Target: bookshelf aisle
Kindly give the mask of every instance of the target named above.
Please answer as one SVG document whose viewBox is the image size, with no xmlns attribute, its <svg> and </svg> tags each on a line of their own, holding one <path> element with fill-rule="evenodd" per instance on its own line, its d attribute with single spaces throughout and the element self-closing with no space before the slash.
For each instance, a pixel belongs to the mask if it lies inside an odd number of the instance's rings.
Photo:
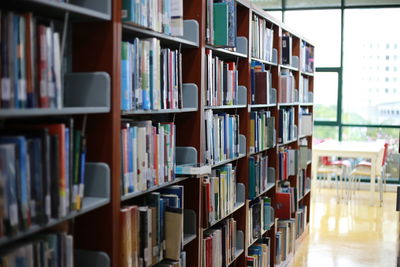
<svg viewBox="0 0 400 267">
<path fill-rule="evenodd" d="M 35 31 L 26 31 L 26 36 L 37 36 L 42 30 L 52 41 L 43 45 L 50 53 L 42 56 L 36 47 L 42 43 L 26 37 L 26 60 L 5 68 L 3 64 L 11 64 L 14 56 L 11 42 L 25 42 L 22 32 L 2 47 L 2 60 L 6 54 L 11 61 L 3 60 L 2 67 L 1 77 L 12 80 L 13 95 L 9 97 L 2 82 L 0 114 L 0 164 L 10 158 L 20 162 L 10 151 L 17 141 L 6 139 L 4 135 L 21 136 L 29 145 L 36 136 L 25 132 L 26 127 L 49 132 L 50 137 L 58 135 L 46 124 L 56 124 L 68 134 L 71 161 L 55 159 L 56 136 L 47 157 L 71 170 L 71 208 L 59 216 L 54 210 L 48 221 L 24 225 L 24 213 L 17 214 L 21 224 L 17 232 L 10 231 L 6 216 L 0 246 L 17 245 L 23 240 L 43 239 L 43 233 L 49 229 L 63 234 L 46 236 L 46 242 L 56 242 L 57 238 L 65 242 L 68 255 L 72 255 L 70 245 L 73 238 L 76 264 L 84 266 L 93 259 L 101 266 L 178 266 L 244 266 L 258 260 L 260 266 L 286 266 L 307 232 L 309 222 L 313 99 L 313 45 L 246 0 L 212 1 L 169 0 L 171 5 L 155 5 L 156 1 L 111 0 L 58 2 L 47 0 L 17 0 L 1 4 L 1 16 L 2 42 L 13 35 L 13 17 L 17 14 L 23 15 L 28 30 L 32 11 Z M 81 208 L 76 211 L 74 188 L 79 188 L 80 183 L 85 184 Z M 180 174 L 191 164 L 202 164 L 203 174 Z M 39 57 L 47 58 L 51 74 L 37 69 Z M 48 95 L 43 96 L 39 88 L 39 78 L 50 81 Z M 16 81 L 25 77 L 27 83 L 26 92 L 16 90 L 25 87 Z M 30 161 L 35 150 L 29 146 L 25 161 Z M 75 162 L 74 154 L 88 161 L 85 165 Z M 86 140 L 86 146 L 73 147 L 79 138 Z M 17 208 L 24 212 L 24 202 L 17 202 Z M 39 196 L 32 188 L 31 201 Z M 61 198 L 53 192 L 52 201 Z M 77 166 L 86 166 L 83 173 Z"/>
</svg>

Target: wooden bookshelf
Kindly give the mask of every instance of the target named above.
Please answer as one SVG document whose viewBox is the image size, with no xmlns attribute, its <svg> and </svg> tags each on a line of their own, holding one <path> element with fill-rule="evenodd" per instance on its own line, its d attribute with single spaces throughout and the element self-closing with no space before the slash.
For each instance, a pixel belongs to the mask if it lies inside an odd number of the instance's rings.
<svg viewBox="0 0 400 267">
<path fill-rule="evenodd" d="M 312 135 L 294 133 L 296 137 L 283 143 L 276 143 L 272 146 L 250 154 L 250 112 L 254 110 L 268 110 L 275 119 L 275 131 L 277 136 L 282 129 L 279 129 L 279 110 L 287 108 L 295 108 L 294 124 L 299 126 L 299 113 L 304 108 L 313 113 L 312 95 L 314 74 L 312 70 L 303 69 L 301 64 L 303 57 L 301 50 L 303 42 L 312 47 L 312 43 L 273 18 L 265 12 L 246 0 L 236 0 L 237 8 L 237 35 L 246 46 L 235 50 L 230 50 L 206 44 L 206 0 L 183 0 L 184 21 L 196 21 L 198 27 L 194 39 L 185 33 L 183 37 L 175 37 L 122 21 L 121 14 L 123 0 L 102 0 L 98 7 L 90 7 L 44 0 L 19 0 L 1 4 L 1 8 L 22 10 L 61 21 L 69 14 L 71 37 L 71 71 L 76 72 L 105 72 L 109 77 L 109 105 L 97 106 L 66 107 L 59 109 L 6 110 L 0 108 L 0 120 L 73 116 L 79 119 L 87 115 L 88 159 L 92 162 L 105 162 L 110 169 L 109 190 L 109 198 L 103 199 L 95 205 L 41 228 L 35 228 L 25 234 L 6 240 L 0 238 L 0 246 L 19 240 L 59 224 L 70 224 L 77 248 L 105 252 L 110 260 L 110 266 L 118 267 L 121 254 L 120 228 L 121 224 L 119 213 L 122 207 L 152 192 L 174 184 L 184 185 L 185 191 L 185 207 L 195 212 L 194 233 L 184 233 L 183 251 L 186 251 L 187 266 L 202 266 L 203 250 L 203 231 L 214 226 L 227 218 L 234 218 L 237 223 L 237 229 L 242 232 L 244 241 L 243 248 L 238 247 L 234 259 L 226 265 L 233 266 L 245 266 L 248 254 L 247 233 L 249 202 L 238 203 L 233 211 L 204 229 L 203 222 L 204 195 L 201 177 L 178 177 L 173 181 L 138 192 L 122 195 L 121 188 L 121 142 L 120 131 L 123 120 L 127 118 L 135 120 L 174 121 L 176 125 L 176 145 L 196 148 L 198 163 L 205 163 L 205 110 L 239 115 L 240 125 L 239 133 L 245 137 L 245 146 L 239 156 L 216 163 L 210 167 L 215 168 L 231 163 L 236 167 L 237 183 L 242 183 L 245 188 L 245 200 L 249 200 L 249 157 L 257 155 L 268 155 L 268 167 L 275 167 L 275 181 L 268 184 L 267 188 L 255 198 L 267 196 L 272 200 L 272 207 L 276 207 L 275 195 L 279 187 L 279 149 L 286 148 L 298 149 L 305 144 L 308 149 L 312 149 Z M 121 42 L 135 38 L 157 38 L 163 48 L 179 49 L 182 54 L 182 82 L 197 85 L 197 106 L 172 109 L 121 111 Z M 207 84 L 206 75 L 206 49 L 225 61 L 238 63 L 238 84 L 247 90 L 244 102 L 234 105 L 207 106 L 205 97 Z M 261 62 L 272 74 L 272 86 L 277 93 L 275 102 L 267 104 L 254 104 L 251 100 L 251 65 L 253 61 Z M 266 60 L 256 57 L 252 53 L 252 21 L 253 14 L 267 21 L 267 26 L 273 30 L 273 48 L 276 49 L 275 60 Z M 295 81 L 294 88 L 298 90 L 302 86 L 301 81 L 308 79 L 309 100 L 305 101 L 296 100 L 288 103 L 281 103 L 278 96 L 281 90 L 279 75 L 286 71 L 292 72 Z M 282 34 L 292 35 L 292 56 L 297 58 L 297 65 L 282 65 Z M 271 266 L 276 266 L 275 258 L 277 221 L 273 221 L 269 230 L 263 232 L 263 237 L 270 237 Z M 308 207 L 307 224 L 309 220 L 311 191 L 307 190 L 297 203 Z M 307 178 L 311 176 L 311 163 L 307 162 L 305 172 Z M 288 179 L 292 187 L 298 187 L 295 176 Z M 296 249 L 307 234 L 307 229 L 296 242 Z"/>
</svg>

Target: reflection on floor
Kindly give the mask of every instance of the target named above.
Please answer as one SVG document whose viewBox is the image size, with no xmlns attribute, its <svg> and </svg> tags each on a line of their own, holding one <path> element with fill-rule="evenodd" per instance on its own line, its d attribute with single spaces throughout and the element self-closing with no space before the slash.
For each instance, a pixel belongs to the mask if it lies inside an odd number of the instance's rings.
<svg viewBox="0 0 400 267">
<path fill-rule="evenodd" d="M 395 209 L 395 193 L 384 193 L 384 205 L 382 208 L 369 206 L 369 192 L 365 191 L 358 192 L 355 198 L 348 204 L 336 204 L 336 191 L 327 189 L 316 189 L 313 196 L 310 221 L 310 233 L 298 250 L 291 267 L 368 267 L 372 266 L 387 267 L 392 267 L 397 266 L 397 258 L 399 230 L 399 216 Z"/>
</svg>

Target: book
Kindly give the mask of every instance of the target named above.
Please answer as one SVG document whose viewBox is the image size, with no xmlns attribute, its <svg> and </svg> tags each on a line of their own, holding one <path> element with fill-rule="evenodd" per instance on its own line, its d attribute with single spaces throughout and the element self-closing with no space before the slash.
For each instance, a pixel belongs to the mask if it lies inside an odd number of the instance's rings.
<svg viewBox="0 0 400 267">
<path fill-rule="evenodd" d="M 275 118 L 271 116 L 271 111 L 259 110 L 261 111 L 251 111 L 250 114 L 250 153 L 254 153 L 273 147 L 275 144 L 275 131 Z"/>
<path fill-rule="evenodd" d="M 232 0 L 213 1 L 207 1 L 206 26 L 206 40 L 208 44 L 220 47 L 225 47 L 234 49 L 236 48 L 237 28 L 237 20 L 236 1 Z"/>
<path fill-rule="evenodd" d="M 291 65 L 292 59 L 292 37 L 284 34 L 282 37 L 282 55 L 281 60 L 282 64 L 287 65 Z"/>
<path fill-rule="evenodd" d="M 205 127 L 206 143 L 205 158 L 207 164 L 213 164 L 229 159 L 235 158 L 239 156 L 239 115 L 231 115 L 226 113 L 222 113 L 214 114 L 212 110 L 205 110 Z"/>
<path fill-rule="evenodd" d="M 122 0 L 122 18 L 123 22 L 148 28 L 155 31 L 164 33 L 168 35 L 179 36 L 183 35 L 183 0 L 151 0 L 147 1 L 141 0 Z"/>
<path fill-rule="evenodd" d="M 249 193 L 249 199 L 253 199 L 264 192 L 268 189 L 269 178 L 268 167 L 268 156 L 255 155 L 249 157 L 249 189 L 248 187 Z"/>
<path fill-rule="evenodd" d="M 152 121 L 134 121 L 130 122 L 123 122 L 121 126 L 121 154 L 123 170 L 121 177 L 122 195 L 130 193 L 142 191 L 157 185 L 160 185 L 175 180 L 175 146 L 176 126 L 172 123 L 159 123 L 153 126 Z"/>
<path fill-rule="evenodd" d="M 268 22 L 264 19 L 260 17 L 255 14 L 253 14 L 251 22 L 252 38 L 252 42 L 251 53 L 253 57 L 267 61 L 272 62 L 273 39 L 274 33 L 274 29 L 272 28 L 272 24 L 268 25 Z M 273 62 L 276 63 L 278 62 Z"/>
<path fill-rule="evenodd" d="M 160 41 L 155 38 L 141 39 L 135 38 L 130 42 L 121 42 L 121 111 L 135 111 L 139 110 L 143 111 L 152 110 L 177 109 L 183 107 L 182 78 L 182 55 L 179 50 L 175 50 L 168 48 L 161 48 Z"/>
</svg>

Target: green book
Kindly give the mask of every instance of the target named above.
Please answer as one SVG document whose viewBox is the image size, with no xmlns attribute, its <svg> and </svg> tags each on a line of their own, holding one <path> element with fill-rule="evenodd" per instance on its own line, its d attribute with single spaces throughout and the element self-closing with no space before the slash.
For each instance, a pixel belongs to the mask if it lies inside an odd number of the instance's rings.
<svg viewBox="0 0 400 267">
<path fill-rule="evenodd" d="M 228 46 L 228 3 L 214 3 L 213 19 L 214 21 L 214 45 L 217 46 Z"/>
</svg>

